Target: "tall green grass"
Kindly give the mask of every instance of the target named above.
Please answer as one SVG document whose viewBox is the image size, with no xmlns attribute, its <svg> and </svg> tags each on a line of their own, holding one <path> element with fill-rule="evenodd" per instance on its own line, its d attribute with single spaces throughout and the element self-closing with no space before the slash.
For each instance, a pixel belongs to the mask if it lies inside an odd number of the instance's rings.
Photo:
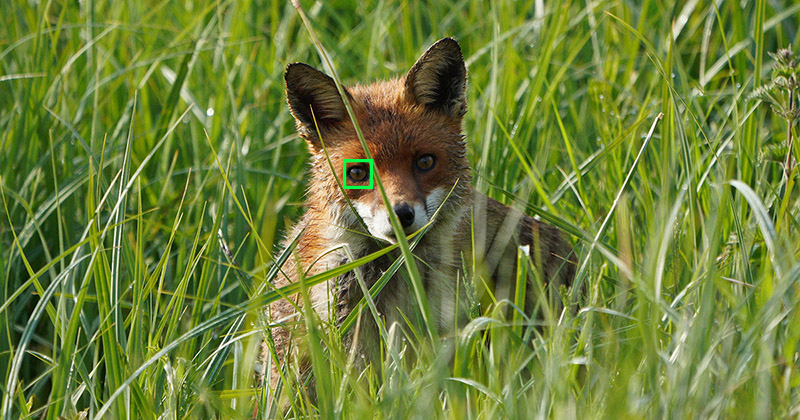
<svg viewBox="0 0 800 420">
<path fill-rule="evenodd" d="M 327 320 L 307 319 L 318 399 L 310 402 L 290 379 L 280 387 L 292 406 L 286 416 L 337 418 L 800 418 L 800 288 L 798 192 L 787 193 L 782 163 L 787 124 L 749 94 L 769 80 L 772 63 L 766 52 L 799 43 L 800 5 L 760 0 L 745 2 L 598 2 L 370 0 L 301 2 L 338 75 L 347 84 L 402 75 L 430 43 L 447 35 L 459 38 L 469 67 L 469 107 L 465 122 L 477 188 L 507 203 L 515 202 L 566 231 L 577 246 L 580 282 L 586 294 L 570 297 L 580 310 L 546 314 L 547 328 L 525 331 L 502 317 L 503 303 L 476 312 L 473 322 L 452 336 L 432 340 L 419 330 L 413 360 L 390 344 L 383 368 L 360 372 L 334 328 L 320 328 Z M 281 415 L 255 387 L 253 369 L 266 328 L 262 307 L 287 291 L 268 292 L 277 261 L 290 257 L 276 246 L 288 224 L 301 213 L 307 154 L 285 105 L 282 76 L 286 63 L 301 61 L 325 68 L 292 3 L 275 1 L 165 2 L 29 1 L 0 2 L 0 386 L 2 418 L 249 418 L 257 405 L 261 416 Z M 218 231 L 249 275 L 239 275 L 219 248 Z M 321 282 L 339 273 L 331 272 L 307 280 Z"/>
</svg>

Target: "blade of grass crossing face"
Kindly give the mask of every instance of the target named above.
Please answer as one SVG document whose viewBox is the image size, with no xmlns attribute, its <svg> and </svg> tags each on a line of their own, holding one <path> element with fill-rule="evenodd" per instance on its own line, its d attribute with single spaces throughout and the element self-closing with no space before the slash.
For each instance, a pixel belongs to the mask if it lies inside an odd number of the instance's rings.
<svg viewBox="0 0 800 420">
<path fill-rule="evenodd" d="M 387 208 L 388 216 L 406 264 L 414 295 L 418 305 L 428 333 L 435 343 L 438 338 L 438 330 L 433 320 L 418 268 L 413 257 L 399 221 L 390 206 L 389 200 L 378 173 L 375 172 L 375 183 Z M 335 70 L 317 37 L 312 25 L 306 16 L 302 8 L 297 0 L 293 0 L 293 4 L 297 10 L 318 51 L 330 69 L 338 91 L 350 118 L 367 159 L 373 159 L 360 128 L 343 87 Z"/>
</svg>

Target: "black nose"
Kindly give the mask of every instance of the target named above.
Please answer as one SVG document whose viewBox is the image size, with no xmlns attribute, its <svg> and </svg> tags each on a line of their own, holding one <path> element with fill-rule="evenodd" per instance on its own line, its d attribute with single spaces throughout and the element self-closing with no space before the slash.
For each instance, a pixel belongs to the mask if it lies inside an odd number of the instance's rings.
<svg viewBox="0 0 800 420">
<path fill-rule="evenodd" d="M 403 227 L 403 228 L 407 228 L 413 224 L 414 220 L 414 211 L 412 207 L 407 204 L 400 204 L 393 207 L 393 209 Z"/>
</svg>

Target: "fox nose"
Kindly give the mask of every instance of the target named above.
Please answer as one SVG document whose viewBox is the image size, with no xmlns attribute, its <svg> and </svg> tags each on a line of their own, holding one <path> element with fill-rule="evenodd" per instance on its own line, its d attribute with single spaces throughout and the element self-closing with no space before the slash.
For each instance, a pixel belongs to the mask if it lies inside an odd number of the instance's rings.
<svg viewBox="0 0 800 420">
<path fill-rule="evenodd" d="M 415 216 L 413 208 L 406 203 L 396 205 L 393 209 L 399 220 L 403 228 L 407 228 L 413 224 Z"/>
</svg>

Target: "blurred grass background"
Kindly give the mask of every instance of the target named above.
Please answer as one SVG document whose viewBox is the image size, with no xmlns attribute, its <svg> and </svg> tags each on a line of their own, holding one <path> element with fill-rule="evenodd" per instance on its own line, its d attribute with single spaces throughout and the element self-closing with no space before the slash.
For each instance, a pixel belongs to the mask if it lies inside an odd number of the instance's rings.
<svg viewBox="0 0 800 420">
<path fill-rule="evenodd" d="M 457 336 L 454 361 L 443 356 L 442 344 L 433 342 L 410 370 L 389 367 L 375 377 L 348 369 L 335 347 L 313 366 L 319 382 L 333 384 L 314 406 L 298 396 L 286 416 L 334 418 L 800 418 L 800 288 L 798 196 L 783 173 L 788 124 L 749 95 L 769 80 L 773 64 L 766 52 L 799 44 L 800 4 L 777 1 L 641 1 L 365 1 L 301 1 L 344 84 L 402 75 L 435 40 L 452 35 L 460 41 L 469 67 L 468 106 L 465 124 L 477 188 L 507 203 L 519 199 L 529 210 L 565 228 L 579 250 L 579 280 L 587 290 L 580 312 L 559 314 L 557 325 L 529 338 L 487 312 Z M 292 4 L 284 1 L 82 2 L 13 0 L 0 3 L 0 362 L 1 418 L 250 418 L 254 405 L 265 405 L 253 386 L 253 364 L 265 329 L 257 308 L 284 230 L 301 212 L 307 154 L 285 105 L 282 75 L 287 63 L 301 61 L 324 68 Z M 231 272 L 216 240 L 220 229 L 253 281 Z M 651 138 L 644 136 L 662 113 Z"/>
</svg>

